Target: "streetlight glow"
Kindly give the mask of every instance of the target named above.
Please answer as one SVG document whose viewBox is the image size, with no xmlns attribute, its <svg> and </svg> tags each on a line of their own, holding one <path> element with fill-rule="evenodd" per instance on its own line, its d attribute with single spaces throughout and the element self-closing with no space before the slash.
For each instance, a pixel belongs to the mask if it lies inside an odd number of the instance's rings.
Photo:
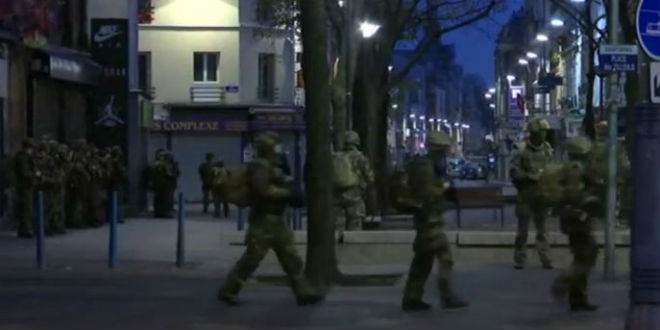
<svg viewBox="0 0 660 330">
<path fill-rule="evenodd" d="M 487 93 L 484 95 L 486 99 L 491 99 L 492 98 L 492 94 L 488 93 Z"/>
<path fill-rule="evenodd" d="M 494 88 L 490 88 L 488 91 L 489 93 L 494 94 L 496 91 L 496 89 Z"/>
<path fill-rule="evenodd" d="M 360 23 L 360 31 L 362 32 L 362 36 L 365 38 L 370 38 L 374 36 L 380 28 L 382 26 L 375 24 L 371 23 L 367 21 Z"/>
<path fill-rule="evenodd" d="M 341 7 L 345 6 L 344 5 L 344 1 L 343 0 L 339 0 L 338 2 L 338 6 Z"/>
<path fill-rule="evenodd" d="M 392 107 L 393 109 L 397 109 L 398 108 L 398 104 L 393 104 Z"/>
<path fill-rule="evenodd" d="M 415 114 L 411 114 L 410 113 L 409 118 L 414 119 L 416 117 Z"/>
<path fill-rule="evenodd" d="M 549 38 L 546 34 L 540 33 L 536 35 L 536 40 L 542 42 L 546 42 L 550 39 Z"/>
<path fill-rule="evenodd" d="M 529 64 L 528 60 L 524 59 L 525 58 L 520 58 L 518 61 L 519 64 L 522 65 L 527 65 Z"/>
<path fill-rule="evenodd" d="M 510 84 L 514 79 L 515 81 L 516 77 L 512 75 L 507 75 L 506 78 L 509 82 Z"/>
<path fill-rule="evenodd" d="M 553 18 L 550 23 L 554 27 L 560 27 L 564 26 L 564 21 L 561 19 L 557 18 Z"/>
<path fill-rule="evenodd" d="M 527 52 L 526 54 L 527 58 L 531 59 L 535 59 L 539 57 L 538 56 L 536 53 L 532 52 Z"/>
<path fill-rule="evenodd" d="M 489 104 L 489 107 L 493 109 L 495 109 L 495 104 Z"/>
<path fill-rule="evenodd" d="M 425 116 L 421 116 L 419 117 L 421 120 L 425 120 L 427 118 Z"/>
</svg>

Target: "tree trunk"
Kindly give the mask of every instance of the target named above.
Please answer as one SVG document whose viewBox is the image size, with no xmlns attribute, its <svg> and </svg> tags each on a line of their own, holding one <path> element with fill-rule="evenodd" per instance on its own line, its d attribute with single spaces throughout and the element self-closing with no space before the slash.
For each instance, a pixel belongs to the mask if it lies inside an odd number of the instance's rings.
<svg viewBox="0 0 660 330">
<path fill-rule="evenodd" d="M 330 68 L 327 60 L 328 50 L 327 46 L 328 37 L 326 26 L 318 23 L 327 21 L 325 8 L 323 0 L 307 0 L 301 2 L 301 19 L 302 38 L 304 51 L 302 61 L 305 84 L 306 102 L 307 139 L 306 190 L 308 201 L 308 239 L 305 272 L 311 283 L 322 289 L 328 288 L 339 273 L 336 260 L 334 235 L 335 227 L 332 205 L 332 177 L 327 174 L 332 172 L 330 119 Z"/>
<path fill-rule="evenodd" d="M 382 79 L 376 79 L 379 75 L 363 68 L 355 78 L 354 93 L 354 127 L 361 137 L 363 151 L 373 167 L 375 174 L 375 187 L 371 187 L 366 204 L 368 214 L 375 215 L 386 205 L 387 173 L 387 146 L 386 142 L 387 132 L 387 116 L 386 107 L 387 85 L 382 83 Z"/>
<path fill-rule="evenodd" d="M 347 115 L 346 96 L 346 71 L 345 56 L 341 56 L 337 64 L 337 73 L 333 80 L 332 87 L 332 109 L 334 146 L 335 150 L 343 150 L 343 134 L 346 130 Z"/>
<path fill-rule="evenodd" d="M 595 63 L 594 58 L 596 50 L 593 44 L 589 43 L 588 55 L 589 59 L 588 60 L 587 85 L 586 105 L 586 109 L 585 117 L 583 123 L 583 128 L 585 133 L 592 141 L 595 137 L 595 118 L 593 101 L 594 95 L 594 87 L 596 75 L 595 69 L 594 67 Z M 603 106 L 601 103 L 601 107 Z"/>
</svg>

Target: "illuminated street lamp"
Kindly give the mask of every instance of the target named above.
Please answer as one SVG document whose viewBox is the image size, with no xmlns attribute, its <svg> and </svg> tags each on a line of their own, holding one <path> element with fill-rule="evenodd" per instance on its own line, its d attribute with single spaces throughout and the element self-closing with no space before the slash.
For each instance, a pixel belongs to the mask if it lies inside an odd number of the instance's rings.
<svg viewBox="0 0 660 330">
<path fill-rule="evenodd" d="M 507 75 L 506 78 L 510 84 L 514 79 L 515 81 L 516 77 L 512 75 Z"/>
<path fill-rule="evenodd" d="M 366 21 L 360 24 L 360 30 L 362 33 L 363 38 L 370 38 L 374 36 L 380 28 L 382 26 Z"/>
<path fill-rule="evenodd" d="M 564 21 L 561 19 L 557 18 L 553 18 L 550 23 L 553 27 L 560 27 L 564 26 Z"/>
<path fill-rule="evenodd" d="M 488 93 L 486 93 L 485 96 L 486 99 L 491 99 L 492 98 L 492 94 Z"/>
<path fill-rule="evenodd" d="M 549 38 L 546 34 L 540 33 L 536 35 L 536 40 L 542 42 L 546 42 L 550 39 Z"/>
<path fill-rule="evenodd" d="M 489 104 L 489 107 L 493 109 L 495 109 L 495 104 L 491 104 L 493 103 Z"/>
<path fill-rule="evenodd" d="M 494 94 L 496 91 L 496 89 L 494 88 L 490 88 L 488 91 L 489 93 Z"/>
<path fill-rule="evenodd" d="M 518 61 L 519 64 L 522 65 L 527 65 L 529 64 L 528 60 L 524 59 L 525 58 L 520 58 Z"/>
<path fill-rule="evenodd" d="M 526 56 L 530 59 L 534 59 L 538 58 L 538 55 L 536 53 L 532 52 L 527 52 Z"/>
</svg>

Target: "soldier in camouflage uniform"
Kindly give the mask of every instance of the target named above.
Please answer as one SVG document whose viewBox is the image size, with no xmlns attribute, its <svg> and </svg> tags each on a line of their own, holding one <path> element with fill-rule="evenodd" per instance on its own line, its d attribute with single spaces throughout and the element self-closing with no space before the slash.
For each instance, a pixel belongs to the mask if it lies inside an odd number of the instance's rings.
<svg viewBox="0 0 660 330">
<path fill-rule="evenodd" d="M 597 307 L 589 303 L 587 295 L 587 286 L 589 274 L 596 261 L 598 253 L 598 245 L 593 235 L 593 223 L 602 217 L 602 204 L 600 199 L 594 194 L 593 187 L 587 174 L 588 166 L 591 154 L 591 142 L 585 138 L 574 138 L 566 142 L 570 162 L 563 167 L 564 174 L 561 183 L 564 191 L 561 201 L 557 206 L 562 232 L 568 235 L 570 251 L 573 255 L 573 262 L 569 269 L 558 277 L 553 283 L 552 292 L 556 299 L 563 299 L 568 292 L 571 311 L 595 311 Z"/>
<path fill-rule="evenodd" d="M 349 188 L 347 190 L 335 191 L 335 206 L 336 226 L 340 239 L 343 235 L 344 230 L 361 230 L 366 216 L 365 200 L 367 189 L 374 182 L 374 174 L 368 160 L 359 149 L 360 145 L 360 139 L 358 134 L 353 131 L 347 131 L 344 135 L 344 150 L 351 162 L 353 170 L 357 172 L 358 186 Z"/>
<path fill-rule="evenodd" d="M 53 140 L 44 142 L 44 152 L 40 154 L 40 160 L 39 158 L 41 177 L 40 188 L 44 193 L 45 214 L 47 222 L 46 233 L 50 235 L 64 233 L 66 230 L 64 203 L 64 190 L 66 171 L 59 144 Z"/>
<path fill-rule="evenodd" d="M 86 158 L 87 171 L 89 174 L 90 180 L 85 188 L 84 211 L 88 226 L 96 227 L 101 226 L 104 222 L 102 199 L 103 189 L 103 184 L 106 177 L 105 168 L 105 164 L 102 164 L 102 160 L 99 149 L 89 144 L 86 151 L 85 150 Z"/>
<path fill-rule="evenodd" d="M 544 269 L 554 268 L 548 255 L 549 249 L 545 224 L 550 210 L 539 198 L 541 194 L 538 187 L 538 180 L 546 165 L 552 162 L 554 157 L 554 151 L 545 138 L 550 125 L 543 119 L 532 119 L 528 125 L 529 138 L 524 147 L 515 153 L 511 161 L 510 174 L 514 185 L 518 191 L 517 195 L 516 214 L 518 221 L 518 227 L 515 241 L 514 264 L 515 269 L 521 269 L 525 266 L 528 234 L 530 221 L 533 220 L 536 228 L 536 247 Z"/>
<path fill-rule="evenodd" d="M 205 162 L 199 165 L 198 172 L 199 176 L 202 183 L 203 203 L 203 213 L 208 213 L 208 206 L 210 202 L 212 186 L 213 186 L 213 168 L 215 163 L 214 160 L 214 155 L 211 153 L 206 153 Z"/>
<path fill-rule="evenodd" d="M 22 149 L 15 154 L 14 159 L 14 167 L 16 182 L 16 209 L 15 213 L 17 218 L 18 225 L 17 232 L 20 237 L 30 238 L 34 235 L 33 221 L 34 189 L 36 182 L 36 165 L 34 161 L 34 141 L 27 139 L 22 142 Z"/>
<path fill-rule="evenodd" d="M 70 153 L 68 157 L 70 164 L 69 173 L 67 179 L 66 200 L 67 228 L 79 228 L 83 227 L 88 223 L 85 217 L 84 202 L 86 195 L 86 188 L 91 180 L 91 176 L 88 170 L 87 163 L 88 159 L 86 153 L 87 145 L 85 140 L 80 139 L 71 143 Z"/>
<path fill-rule="evenodd" d="M 213 179 L 212 184 L 212 193 L 214 208 L 214 217 L 219 219 L 223 212 L 225 218 L 229 218 L 229 206 L 227 201 L 225 197 L 224 186 L 229 176 L 229 173 L 222 161 L 219 161 L 214 163 L 212 170 Z M 224 212 L 220 211 L 224 208 Z"/>
<path fill-rule="evenodd" d="M 158 218 L 171 218 L 174 201 L 174 193 L 176 189 L 179 172 L 178 167 L 172 156 L 168 152 L 162 151 L 157 153 L 157 157 L 152 165 L 150 177 L 151 179 L 151 186 L 154 192 L 154 216 Z"/>
<path fill-rule="evenodd" d="M 450 243 L 443 229 L 444 221 L 442 217 L 447 200 L 455 199 L 455 191 L 447 180 L 446 167 L 446 157 L 452 143 L 450 138 L 444 131 L 429 133 L 427 141 L 429 154 L 416 159 L 407 165 L 408 183 L 412 199 L 418 204 L 413 207 L 416 236 L 413 247 L 414 255 L 409 272 L 402 303 L 403 311 L 410 311 L 427 310 L 431 306 L 422 300 L 425 283 L 433 267 L 434 260 L 438 260 L 438 287 L 443 308 L 452 309 L 467 307 L 468 303 L 456 295 L 453 291 L 451 283 L 451 276 L 453 265 Z"/>
<path fill-rule="evenodd" d="M 316 293 L 305 279 L 303 273 L 303 263 L 294 246 L 293 234 L 284 221 L 283 216 L 287 203 L 297 207 L 302 207 L 302 197 L 294 191 L 292 178 L 284 175 L 278 166 L 279 140 L 277 133 L 269 132 L 259 134 L 255 140 L 258 158 L 249 164 L 247 176 L 251 206 L 249 217 L 249 228 L 245 237 L 246 251 L 230 272 L 225 284 L 219 292 L 218 299 L 230 305 L 237 305 L 237 296 L 247 279 L 256 269 L 261 261 L 270 249 L 274 250 L 300 305 L 311 304 L 320 301 L 322 297 Z"/>
</svg>

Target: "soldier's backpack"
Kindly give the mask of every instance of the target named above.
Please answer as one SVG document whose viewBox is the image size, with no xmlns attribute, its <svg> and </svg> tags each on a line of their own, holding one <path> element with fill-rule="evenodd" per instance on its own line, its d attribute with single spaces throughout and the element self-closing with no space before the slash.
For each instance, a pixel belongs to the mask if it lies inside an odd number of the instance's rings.
<svg viewBox="0 0 660 330">
<path fill-rule="evenodd" d="M 359 185 L 359 179 L 348 153 L 344 152 L 337 152 L 333 154 L 332 162 L 333 160 L 334 187 L 342 190 L 351 188 L 355 187 Z"/>
<path fill-rule="evenodd" d="M 242 208 L 250 205 L 249 193 L 248 170 L 248 164 L 244 164 L 233 170 L 225 172 L 228 173 L 223 184 L 223 193 L 227 201 L 228 202 Z"/>
<path fill-rule="evenodd" d="M 213 177 L 212 184 L 213 188 L 222 188 L 225 184 L 226 183 L 229 176 L 229 173 L 227 169 L 223 167 L 213 167 L 212 170 L 212 179 Z"/>
<path fill-rule="evenodd" d="M 551 206 L 558 204 L 564 199 L 564 188 L 562 185 L 565 173 L 564 166 L 560 164 L 551 164 L 546 166 L 546 167 L 540 175 L 538 182 L 538 187 L 537 191 L 540 196 L 531 196 L 535 201 Z"/>
</svg>

